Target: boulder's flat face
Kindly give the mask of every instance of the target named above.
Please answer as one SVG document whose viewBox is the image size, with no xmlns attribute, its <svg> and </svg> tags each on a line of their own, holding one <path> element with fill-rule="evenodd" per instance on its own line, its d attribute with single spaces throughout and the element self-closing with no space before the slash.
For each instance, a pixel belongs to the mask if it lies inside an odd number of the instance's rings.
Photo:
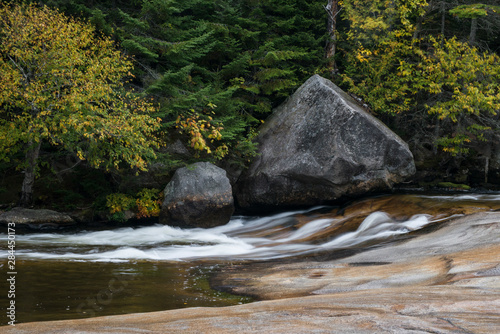
<svg viewBox="0 0 500 334">
<path fill-rule="evenodd" d="M 258 137 L 259 147 L 259 154 L 248 170 L 239 180 L 236 195 L 238 203 L 243 207 L 255 205 L 286 205 L 305 204 L 309 205 L 336 199 L 344 195 L 361 194 L 368 191 L 390 188 L 392 183 L 401 181 L 416 172 L 413 157 L 406 144 L 383 124 L 365 111 L 348 95 L 328 80 L 315 75 L 300 87 L 294 95 L 276 110 L 263 127 Z"/>
<path fill-rule="evenodd" d="M 181 168 L 176 171 L 172 179 L 165 189 L 165 197 L 160 214 L 160 223 L 177 226 L 190 227 L 211 227 L 226 224 L 230 219 L 234 211 L 234 203 L 231 186 L 224 170 L 212 164 L 205 162 L 199 162 L 187 167 Z"/>
<path fill-rule="evenodd" d="M 76 223 L 71 217 L 65 214 L 50 210 L 42 209 L 38 210 L 16 207 L 9 211 L 5 212 L 0 215 L 0 223 L 3 224 L 14 223 L 17 225 L 24 225 L 35 228 L 46 227 L 54 227 L 72 225 Z"/>
</svg>

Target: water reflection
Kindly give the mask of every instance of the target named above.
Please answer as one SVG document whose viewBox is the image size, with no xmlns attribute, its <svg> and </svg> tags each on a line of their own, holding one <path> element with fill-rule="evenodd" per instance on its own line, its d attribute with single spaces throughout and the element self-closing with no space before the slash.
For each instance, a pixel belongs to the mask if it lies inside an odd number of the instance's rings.
<svg viewBox="0 0 500 334">
<path fill-rule="evenodd" d="M 167 262 L 135 261 L 124 263 L 102 262 L 58 261 L 50 260 L 46 261 L 27 260 L 17 262 L 16 291 L 16 313 L 18 322 L 25 322 L 70 319 L 140 312 L 145 312 L 201 306 L 225 306 L 239 304 L 251 301 L 250 298 L 228 295 L 209 289 L 206 273 L 212 268 L 179 262 L 175 263 Z M 2 306 L 9 302 L 3 293 L 0 298 Z M 0 288 L 4 292 L 7 286 L 2 281 Z M 5 326 L 8 319 L 4 317 L 0 323 Z"/>
</svg>

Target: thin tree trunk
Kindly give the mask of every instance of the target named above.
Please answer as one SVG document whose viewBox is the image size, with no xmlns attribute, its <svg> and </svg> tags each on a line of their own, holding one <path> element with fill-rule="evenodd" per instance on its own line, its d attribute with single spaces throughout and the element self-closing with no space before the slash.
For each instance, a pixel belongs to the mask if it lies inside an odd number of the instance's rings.
<svg viewBox="0 0 500 334">
<path fill-rule="evenodd" d="M 477 18 L 472 18 L 471 22 L 471 26 L 469 38 L 469 43 L 471 46 L 475 44 L 477 29 L 478 25 L 477 20 Z"/>
<path fill-rule="evenodd" d="M 426 8 L 426 9 L 425 13 L 418 17 L 415 29 L 412 37 L 413 41 L 414 44 L 418 39 L 422 30 L 422 25 L 424 20 L 428 15 L 434 8 L 434 4 L 433 1 L 429 1 L 428 5 Z"/>
<path fill-rule="evenodd" d="M 415 43 L 416 41 L 419 37 L 420 32 L 422 28 L 422 24 L 424 17 L 425 16 L 420 16 L 417 20 L 416 28 L 415 29 L 412 38 L 412 43 Z"/>
<path fill-rule="evenodd" d="M 27 166 L 24 171 L 24 178 L 22 186 L 21 197 L 19 203 L 20 206 L 24 207 L 28 207 L 33 204 L 34 182 L 35 182 L 36 170 L 40 151 L 41 143 L 31 144 L 30 142 L 28 150 L 26 153 L 26 158 Z"/>
<path fill-rule="evenodd" d="M 486 184 L 488 183 L 488 179 L 489 169 L 490 159 L 492 155 L 492 146 L 491 141 L 492 143 L 492 138 L 490 137 L 487 142 L 484 146 L 484 153 L 483 153 L 485 157 L 484 172 L 484 184 Z"/>
<path fill-rule="evenodd" d="M 435 143 L 438 139 L 440 134 L 440 121 L 439 117 L 437 117 L 435 126 L 434 131 L 434 141 Z M 433 154 L 436 155 L 437 155 L 438 151 L 438 147 L 437 144 L 434 144 L 433 147 Z"/>
<path fill-rule="evenodd" d="M 441 7 L 441 47 L 445 46 L 444 45 L 445 35 L 445 25 L 446 19 L 445 21 L 446 7 L 446 3 L 443 1 L 442 0 Z"/>
<path fill-rule="evenodd" d="M 335 57 L 337 40 L 336 33 L 336 17 L 339 13 L 338 2 L 337 0 L 328 0 L 328 3 L 325 9 L 328 13 L 327 30 L 329 37 L 326 48 L 325 56 L 328 61 L 327 67 L 332 76 L 332 78 L 337 71 L 337 68 L 334 57 Z"/>
<path fill-rule="evenodd" d="M 485 161 L 484 174 L 484 183 L 487 184 L 488 182 L 489 165 L 489 157 L 485 157 Z"/>
</svg>

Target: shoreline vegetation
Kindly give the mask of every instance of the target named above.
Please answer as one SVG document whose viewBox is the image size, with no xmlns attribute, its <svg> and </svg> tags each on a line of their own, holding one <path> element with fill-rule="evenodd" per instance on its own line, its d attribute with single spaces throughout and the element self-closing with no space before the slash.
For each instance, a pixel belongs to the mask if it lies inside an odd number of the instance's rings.
<svg viewBox="0 0 500 334">
<path fill-rule="evenodd" d="M 500 108 L 499 9 L 494 3 L 465 1 L 457 7 L 454 2 L 416 1 L 410 6 L 385 7 L 383 2 L 343 1 L 207 1 L 154 1 L 96 3 L 56 1 L 2 2 L 2 19 L 0 26 L 2 41 L 0 108 L 0 201 L 3 211 L 17 205 L 67 212 L 79 210 L 86 220 L 104 218 L 119 221 L 157 215 L 163 189 L 178 168 L 199 161 L 209 161 L 225 169 L 232 184 L 256 157 L 258 146 L 254 140 L 272 112 L 312 75 L 317 74 L 329 79 L 346 91 L 369 113 L 381 120 L 407 143 L 415 159 L 417 174 L 409 180 L 413 187 L 456 189 L 470 187 L 496 189 L 500 179 L 500 160 L 497 112 Z M 40 25 L 35 37 L 14 22 Z M 42 23 L 51 18 L 66 34 L 54 34 L 53 27 Z M 26 46 L 39 42 L 44 45 L 38 53 Z M 99 53 L 90 46 L 92 42 L 104 45 Z M 65 42 L 67 53 L 58 52 Z M 100 61 L 90 63 L 89 54 Z"/>
</svg>

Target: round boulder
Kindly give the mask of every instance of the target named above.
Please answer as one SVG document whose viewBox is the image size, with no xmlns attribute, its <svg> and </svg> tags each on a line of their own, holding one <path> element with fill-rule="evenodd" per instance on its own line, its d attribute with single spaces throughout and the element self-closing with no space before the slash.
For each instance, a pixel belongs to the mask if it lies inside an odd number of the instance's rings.
<svg viewBox="0 0 500 334">
<path fill-rule="evenodd" d="M 231 186 L 224 170 L 208 162 L 199 162 L 183 168 L 178 169 L 164 191 L 165 197 L 160 214 L 160 223 L 173 226 L 190 227 L 200 227 L 207 228 L 226 224 L 230 219 L 234 211 L 234 203 Z"/>
</svg>

